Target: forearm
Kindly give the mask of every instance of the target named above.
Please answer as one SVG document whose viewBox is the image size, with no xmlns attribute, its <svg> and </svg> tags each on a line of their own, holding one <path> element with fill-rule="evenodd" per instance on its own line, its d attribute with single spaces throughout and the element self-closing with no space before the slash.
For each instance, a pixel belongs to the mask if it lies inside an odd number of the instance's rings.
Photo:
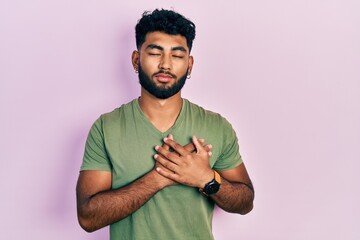
<svg viewBox="0 0 360 240">
<path fill-rule="evenodd" d="M 119 189 L 100 192 L 87 198 L 78 197 L 78 200 L 83 198 L 82 202 L 78 203 L 78 216 L 80 225 L 87 231 L 90 232 L 94 231 L 110 224 L 122 220 L 137 210 L 143 205 L 160 190 L 166 186 L 160 181 L 158 181 L 158 174 L 154 171 L 152 171 L 137 180 L 129 185 Z"/>
<path fill-rule="evenodd" d="M 210 196 L 218 206 L 227 212 L 238 213 L 243 215 L 249 213 L 253 207 L 254 193 L 251 183 L 250 185 L 246 184 L 239 183 L 226 181 L 227 180 L 223 179 L 219 191 L 215 194 Z"/>
</svg>

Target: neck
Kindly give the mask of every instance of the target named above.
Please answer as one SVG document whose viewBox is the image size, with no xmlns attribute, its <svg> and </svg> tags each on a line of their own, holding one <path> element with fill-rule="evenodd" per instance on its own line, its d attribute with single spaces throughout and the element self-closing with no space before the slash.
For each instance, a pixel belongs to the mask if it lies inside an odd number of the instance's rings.
<svg viewBox="0 0 360 240">
<path fill-rule="evenodd" d="M 167 99 L 159 99 L 150 94 L 142 88 L 141 91 L 141 97 L 139 100 L 139 104 L 141 109 L 145 115 L 156 128 L 161 132 L 165 132 L 169 129 L 174 125 L 182 107 L 182 103 L 181 92 L 178 93 L 171 97 Z"/>
</svg>

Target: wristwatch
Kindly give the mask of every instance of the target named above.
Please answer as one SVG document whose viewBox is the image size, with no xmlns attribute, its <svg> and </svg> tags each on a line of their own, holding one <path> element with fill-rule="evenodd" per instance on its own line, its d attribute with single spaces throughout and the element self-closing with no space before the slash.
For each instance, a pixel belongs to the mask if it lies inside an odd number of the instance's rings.
<svg viewBox="0 0 360 240">
<path fill-rule="evenodd" d="M 204 188 L 200 188 L 199 191 L 205 195 L 208 196 L 214 194 L 218 192 L 221 184 L 221 178 L 219 174 L 214 170 L 213 169 L 214 173 L 214 179 L 206 184 Z"/>
</svg>

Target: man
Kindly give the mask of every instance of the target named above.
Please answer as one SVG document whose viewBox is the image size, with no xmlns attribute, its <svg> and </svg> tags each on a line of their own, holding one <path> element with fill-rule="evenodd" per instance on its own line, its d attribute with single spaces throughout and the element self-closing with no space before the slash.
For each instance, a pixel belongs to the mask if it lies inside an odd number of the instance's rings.
<svg viewBox="0 0 360 240">
<path fill-rule="evenodd" d="M 252 210 L 254 195 L 253 188 L 244 164 L 241 159 L 236 135 L 230 124 L 218 114 L 205 110 L 181 97 L 181 90 L 187 78 L 190 78 L 194 60 L 190 53 L 195 35 L 195 24 L 174 11 L 164 10 L 156 10 L 150 13 L 146 11 L 136 26 L 136 36 L 137 50 L 132 53 L 132 63 L 141 85 L 141 97 L 121 106 L 110 113 L 102 115 L 92 126 L 87 140 L 84 157 L 77 185 L 77 202 L 79 223 L 85 230 L 91 232 L 110 224 L 110 239 L 213 239 L 211 227 L 214 204 L 229 212 L 245 214 Z"/>
</svg>

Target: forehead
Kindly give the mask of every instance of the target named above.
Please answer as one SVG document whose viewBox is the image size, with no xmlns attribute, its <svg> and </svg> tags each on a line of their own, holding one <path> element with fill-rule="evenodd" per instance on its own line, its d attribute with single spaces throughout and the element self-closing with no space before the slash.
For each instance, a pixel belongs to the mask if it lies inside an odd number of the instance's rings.
<svg viewBox="0 0 360 240">
<path fill-rule="evenodd" d="M 151 32 L 147 34 L 145 38 L 145 42 L 142 44 L 141 49 L 146 49 L 149 45 L 154 44 L 160 46 L 164 48 L 164 50 L 169 49 L 171 49 L 177 47 L 182 47 L 186 49 L 188 53 L 189 51 L 187 44 L 187 41 L 185 37 L 178 34 L 179 35 L 172 35 L 157 31 L 155 32 Z"/>
</svg>

